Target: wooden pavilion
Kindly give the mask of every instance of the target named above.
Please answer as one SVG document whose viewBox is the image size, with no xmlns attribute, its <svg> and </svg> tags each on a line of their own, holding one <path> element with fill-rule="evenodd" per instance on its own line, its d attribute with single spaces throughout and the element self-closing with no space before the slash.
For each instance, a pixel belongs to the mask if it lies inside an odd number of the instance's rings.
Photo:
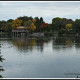
<svg viewBox="0 0 80 80">
<path fill-rule="evenodd" d="M 23 36 L 28 34 L 29 33 L 27 27 L 24 26 L 20 26 L 18 27 L 14 30 L 12 30 L 12 35 L 15 36 Z"/>
</svg>

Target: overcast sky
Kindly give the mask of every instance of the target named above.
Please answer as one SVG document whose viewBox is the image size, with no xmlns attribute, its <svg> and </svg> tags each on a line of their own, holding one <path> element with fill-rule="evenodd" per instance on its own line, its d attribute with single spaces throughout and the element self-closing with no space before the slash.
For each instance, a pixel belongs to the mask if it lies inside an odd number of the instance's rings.
<svg viewBox="0 0 80 80">
<path fill-rule="evenodd" d="M 0 1 L 0 20 L 1 20 L 16 19 L 17 17 L 22 16 L 32 16 L 33 18 L 36 17 L 43 17 L 44 21 L 50 23 L 52 22 L 52 18 L 57 17 L 66 18 L 76 20 L 74 19 L 79 19 L 80 17 L 80 1 L 72 2 L 74 1 L 65 2 L 67 1 L 62 2 L 64 1 L 56 1 L 58 2 L 54 1 L 49 1 L 51 2 L 47 1 L 41 1 L 43 2 L 39 1 L 36 2 L 36 1 L 31 2 L 33 1 L 28 2 L 30 1 L 20 1 L 22 2 L 18 1 L 10 1 L 12 2 L 8 1 Z"/>
</svg>

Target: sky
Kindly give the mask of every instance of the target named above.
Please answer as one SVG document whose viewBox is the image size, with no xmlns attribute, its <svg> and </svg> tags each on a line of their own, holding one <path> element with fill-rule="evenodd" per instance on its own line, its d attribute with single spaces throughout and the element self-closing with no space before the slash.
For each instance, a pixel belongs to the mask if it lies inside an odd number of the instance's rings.
<svg viewBox="0 0 80 80">
<path fill-rule="evenodd" d="M 67 18 L 67 19 L 71 19 L 75 20 L 76 19 L 80 19 L 80 1 L 0 1 L 0 20 L 1 20 L 16 19 L 17 17 L 24 16 L 28 16 L 28 17 L 32 16 L 33 18 L 37 17 L 41 18 L 39 17 L 43 17 L 44 21 L 48 23 L 52 23 L 52 19 L 56 17 Z"/>
</svg>

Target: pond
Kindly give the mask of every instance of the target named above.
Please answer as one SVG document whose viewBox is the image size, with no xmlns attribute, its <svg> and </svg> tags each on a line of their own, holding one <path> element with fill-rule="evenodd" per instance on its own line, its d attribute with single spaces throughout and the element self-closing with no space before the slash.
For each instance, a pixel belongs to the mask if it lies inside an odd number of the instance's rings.
<svg viewBox="0 0 80 80">
<path fill-rule="evenodd" d="M 75 78 L 80 76 L 80 36 L 75 37 L 73 36 L 60 36 L 50 37 L 38 38 L 22 37 L 8 37 L 7 35 L 3 34 L 4 35 L 0 35 L 0 53 L 5 60 L 2 62 L 0 62 L 1 63 L 0 66 L 2 66 L 4 70 L 0 72 L 0 75 L 4 78 Z"/>
</svg>

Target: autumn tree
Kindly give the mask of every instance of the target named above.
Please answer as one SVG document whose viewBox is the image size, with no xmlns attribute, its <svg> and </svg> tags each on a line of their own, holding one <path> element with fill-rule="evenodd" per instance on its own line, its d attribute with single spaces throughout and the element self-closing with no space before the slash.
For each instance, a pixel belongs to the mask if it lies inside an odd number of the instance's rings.
<svg viewBox="0 0 80 80">
<path fill-rule="evenodd" d="M 20 27 L 22 23 L 22 20 L 17 19 L 13 21 L 12 22 L 12 29 L 16 29 L 19 25 Z"/>
<path fill-rule="evenodd" d="M 47 23 L 46 24 L 45 22 L 41 24 L 40 29 L 42 31 L 50 31 L 51 26 Z"/>
<path fill-rule="evenodd" d="M 39 18 L 37 17 L 35 17 L 36 23 L 35 22 L 36 28 L 37 32 L 38 31 L 40 26 Z"/>
<path fill-rule="evenodd" d="M 35 24 L 36 20 L 34 18 L 33 20 L 29 20 L 24 22 L 24 26 L 28 28 L 27 29 L 31 30 L 32 31 L 30 28 L 32 28 L 31 25 L 32 24 L 36 25 Z"/>
<path fill-rule="evenodd" d="M 31 25 L 30 23 L 30 29 L 29 27 L 30 31 L 34 31 L 36 28 L 36 27 L 33 22 Z"/>
<path fill-rule="evenodd" d="M 43 18 L 41 16 L 40 19 L 37 17 L 35 17 L 36 22 L 35 23 L 36 27 L 36 31 L 40 32 L 38 31 L 40 31 L 40 27 L 43 22 L 44 24 Z"/>
<path fill-rule="evenodd" d="M 32 22 L 35 23 L 36 21 L 36 19 L 33 19 Z"/>
<path fill-rule="evenodd" d="M 72 28 L 72 24 L 66 24 L 66 28 L 67 30 L 71 30 Z"/>
</svg>

